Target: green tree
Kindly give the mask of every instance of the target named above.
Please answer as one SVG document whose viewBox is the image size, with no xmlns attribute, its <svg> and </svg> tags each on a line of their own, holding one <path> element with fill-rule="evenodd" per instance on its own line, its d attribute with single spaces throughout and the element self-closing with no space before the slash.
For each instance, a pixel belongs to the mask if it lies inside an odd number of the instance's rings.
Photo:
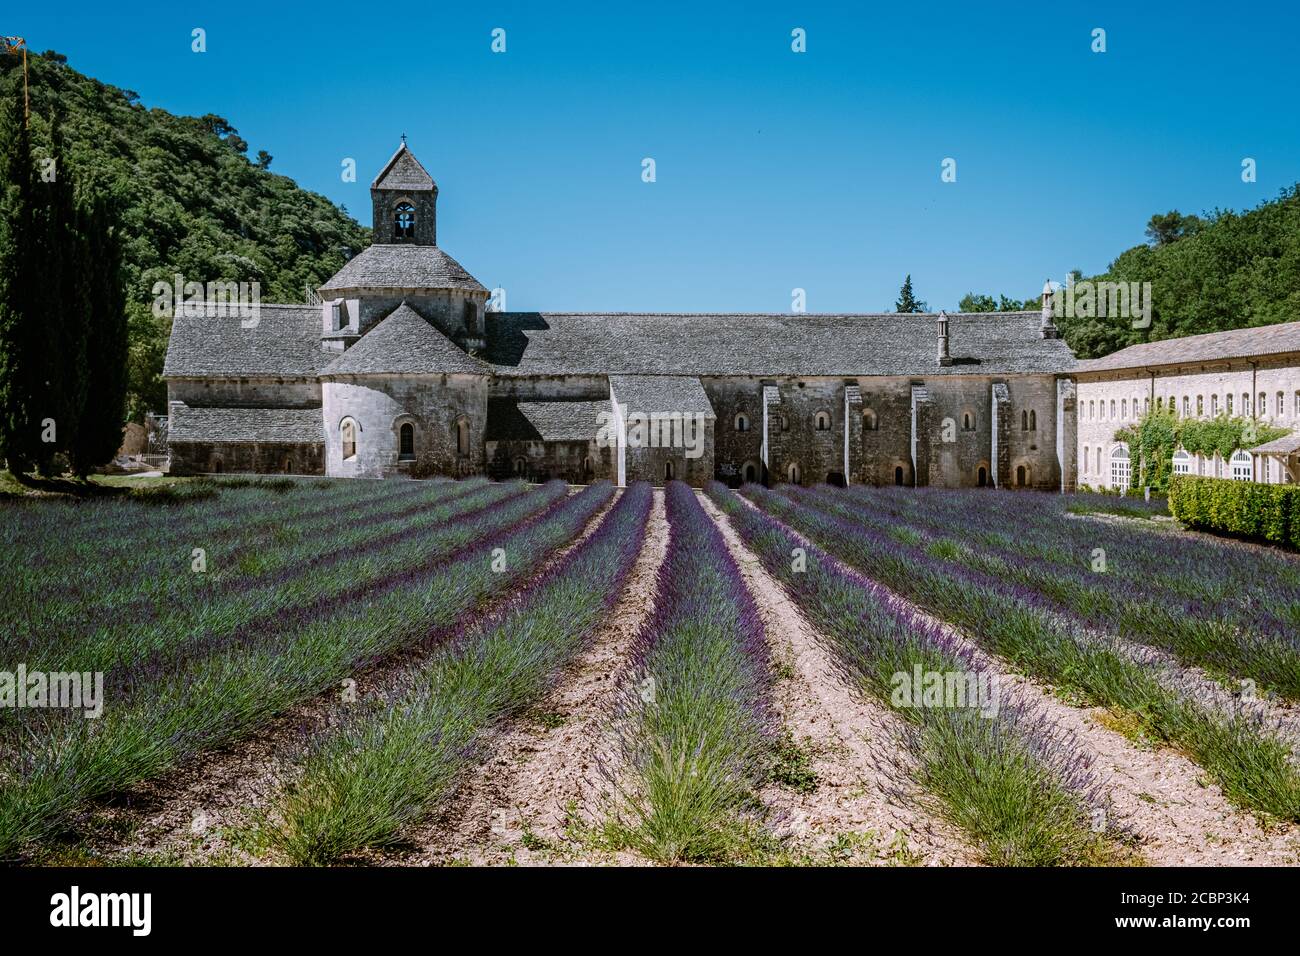
<svg viewBox="0 0 1300 956">
<path fill-rule="evenodd" d="M 1145 233 L 1152 244 L 1156 246 L 1164 246 L 1196 233 L 1204 223 L 1196 215 L 1184 215 L 1175 210 L 1166 213 L 1153 215 L 1149 221 Z"/>
<path fill-rule="evenodd" d="M 37 186 L 29 129 L 25 121 L 21 78 L 14 82 L 12 74 L 3 92 L 0 114 L 0 183 L 2 208 L 0 218 L 0 452 L 12 472 L 19 476 L 50 452 L 41 441 L 42 366 L 48 350 L 40 301 L 44 287 L 38 235 L 45 226 L 36 192 Z"/>
<path fill-rule="evenodd" d="M 113 206 L 105 196 L 94 196 L 87 199 L 87 239 L 89 255 L 90 304 L 87 349 L 91 357 L 86 390 L 90 397 L 83 410 L 72 452 L 72 460 L 76 473 L 83 477 L 94 467 L 110 461 L 121 445 L 128 375 L 128 337 L 126 303 L 121 271 L 122 253 Z"/>
<path fill-rule="evenodd" d="M 900 290 L 900 294 L 896 303 L 895 312 L 900 313 L 920 313 L 928 311 L 928 306 L 925 302 L 917 300 L 914 295 L 911 277 L 908 273 Z"/>
</svg>

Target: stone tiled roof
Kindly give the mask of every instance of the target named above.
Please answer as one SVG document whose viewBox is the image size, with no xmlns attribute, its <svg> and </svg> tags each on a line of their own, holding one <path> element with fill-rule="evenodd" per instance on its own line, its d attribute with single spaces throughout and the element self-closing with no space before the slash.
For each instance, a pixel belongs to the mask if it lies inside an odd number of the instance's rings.
<svg viewBox="0 0 1300 956">
<path fill-rule="evenodd" d="M 168 443 L 202 442 L 209 443 L 259 442 L 294 443 L 323 443 L 324 439 L 321 408 L 244 408 L 191 406 L 173 402 L 169 406 Z"/>
<path fill-rule="evenodd" d="M 407 304 L 403 303 L 397 309 L 368 331 L 354 344 L 322 371 L 323 376 L 339 375 L 463 373 L 487 375 L 491 371 L 487 365 L 463 351 Z"/>
<path fill-rule="evenodd" d="M 313 378 L 334 356 L 321 349 L 321 315 L 319 307 L 262 304 L 256 327 L 245 328 L 239 317 L 174 318 L 163 371 L 164 377 L 256 377 Z"/>
<path fill-rule="evenodd" d="M 321 293 L 358 289 L 463 290 L 486 292 L 483 286 L 452 258 L 436 246 L 408 244 L 374 244 L 363 250 L 320 288 Z"/>
<path fill-rule="evenodd" d="M 1300 452 L 1300 432 L 1295 432 L 1249 449 L 1252 454 L 1270 454 L 1286 456 Z"/>
<path fill-rule="evenodd" d="M 1009 374 L 1072 372 L 1077 361 L 1063 339 L 1042 339 L 1039 312 L 958 313 L 949 317 L 951 366 L 941 367 L 936 363 L 937 316 L 928 314 L 778 314 L 488 313 L 486 358 L 500 375 L 598 374 L 657 375 L 815 375 L 819 376 Z"/>
<path fill-rule="evenodd" d="M 716 415 L 698 378 L 685 376 L 645 376 L 611 375 L 609 381 L 614 396 L 621 405 L 626 405 L 628 414 L 640 413 L 645 414 L 663 413 L 702 414 L 711 418 Z"/>
<path fill-rule="evenodd" d="M 1196 335 L 1137 344 L 1097 359 L 1079 361 L 1078 372 L 1097 372 L 1165 365 L 1191 364 L 1270 355 L 1300 351 L 1300 322 L 1287 323 Z"/>
<path fill-rule="evenodd" d="M 438 190 L 434 180 L 403 143 L 385 165 L 372 183 L 372 189 Z"/>
<path fill-rule="evenodd" d="M 490 398 L 488 404 L 488 418 L 485 437 L 487 441 L 525 440 L 565 441 L 570 440 L 587 441 L 595 438 L 602 422 L 610 419 L 612 411 L 610 401 L 564 401 L 528 402 L 507 398 Z"/>
</svg>

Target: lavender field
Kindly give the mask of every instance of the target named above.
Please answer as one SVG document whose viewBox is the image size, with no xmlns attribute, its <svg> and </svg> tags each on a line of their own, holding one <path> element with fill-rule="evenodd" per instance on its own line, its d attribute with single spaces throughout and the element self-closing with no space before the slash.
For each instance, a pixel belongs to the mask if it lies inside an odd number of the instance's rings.
<svg viewBox="0 0 1300 956">
<path fill-rule="evenodd" d="M 1186 532 L 1153 505 L 1083 495 L 825 487 L 572 486 L 470 480 L 372 482 L 309 480 L 197 482 L 162 496 L 0 503 L 0 541 L 12 560 L 0 672 L 0 859 L 23 864 L 102 863 L 221 865 L 669 864 L 898 865 L 1291 864 L 1300 853 L 1300 560 L 1294 554 Z"/>
</svg>

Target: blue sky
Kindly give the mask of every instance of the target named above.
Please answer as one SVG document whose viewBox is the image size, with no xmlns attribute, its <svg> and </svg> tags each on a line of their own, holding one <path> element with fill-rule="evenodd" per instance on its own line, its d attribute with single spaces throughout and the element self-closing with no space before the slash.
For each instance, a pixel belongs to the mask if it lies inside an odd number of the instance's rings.
<svg viewBox="0 0 1300 956">
<path fill-rule="evenodd" d="M 322 2 L 307 5 L 218 3 L 177 4 L 9 6 L 0 28 L 25 35 L 34 50 L 57 49 L 80 71 L 139 93 L 144 104 L 187 114 L 219 113 L 274 159 L 272 169 L 326 195 L 369 224 L 368 183 L 403 134 L 440 186 L 438 242 L 489 287 L 505 286 L 511 310 L 788 311 L 793 287 L 806 289 L 809 312 L 890 310 L 905 272 L 933 308 L 952 308 L 967 290 L 1027 296 L 1074 266 L 1093 273 L 1138 241 L 1152 212 L 1252 207 L 1300 178 L 1300 128 L 1295 107 L 1300 4 L 968 3 L 852 4 L 375 4 Z M 357 159 L 358 183 L 340 181 L 343 158 Z M 1257 160 L 1258 182 L 1241 182 L 1242 158 Z M 791 30 L 806 29 L 807 53 L 791 52 Z M 207 53 L 190 51 L 194 27 L 207 31 Z M 940 182 L 943 159 L 957 160 L 957 181 Z M 491 52 L 491 31 L 506 29 L 506 53 Z M 1106 53 L 1092 53 L 1092 30 L 1106 29 Z M 645 157 L 656 161 L 657 183 L 641 182 Z"/>
</svg>

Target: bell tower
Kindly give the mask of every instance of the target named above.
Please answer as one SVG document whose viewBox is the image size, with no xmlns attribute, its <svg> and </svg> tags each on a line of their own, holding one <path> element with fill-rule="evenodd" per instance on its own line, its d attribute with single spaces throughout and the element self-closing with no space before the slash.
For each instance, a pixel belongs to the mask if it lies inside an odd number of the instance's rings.
<svg viewBox="0 0 1300 956">
<path fill-rule="evenodd" d="M 373 245 L 405 244 L 436 246 L 436 204 L 438 188 L 433 179 L 409 150 L 404 135 L 401 144 L 371 185 L 373 216 Z"/>
</svg>

